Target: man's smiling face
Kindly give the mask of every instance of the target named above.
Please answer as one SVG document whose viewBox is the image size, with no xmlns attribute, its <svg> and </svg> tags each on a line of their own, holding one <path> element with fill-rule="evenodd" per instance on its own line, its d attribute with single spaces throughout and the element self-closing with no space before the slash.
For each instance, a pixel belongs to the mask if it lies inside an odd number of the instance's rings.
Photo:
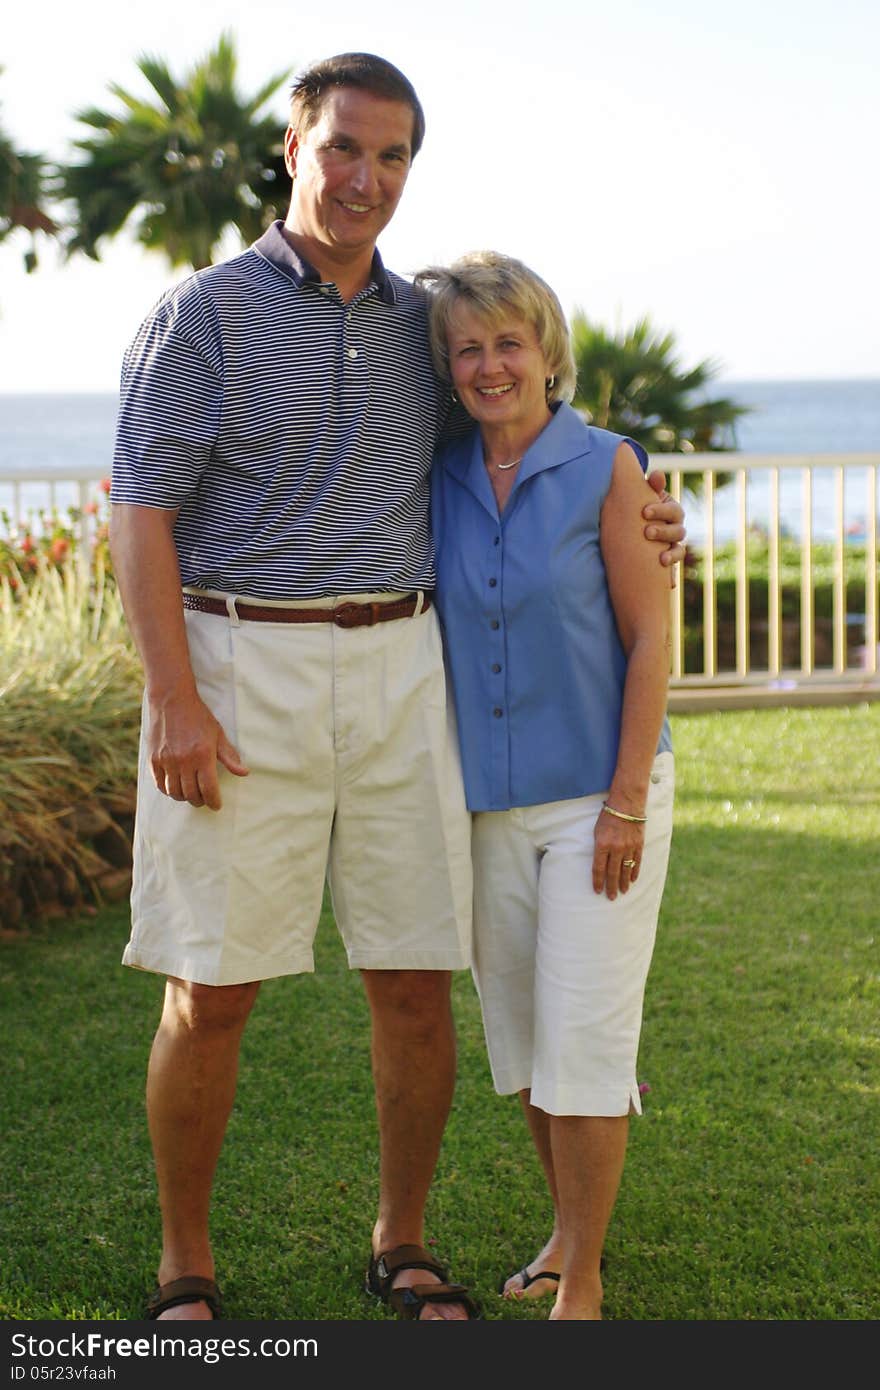
<svg viewBox="0 0 880 1390">
<path fill-rule="evenodd" d="M 294 181 L 288 228 L 306 240 L 316 253 L 315 265 L 319 270 L 322 250 L 334 261 L 373 251 L 378 236 L 391 219 L 403 191 L 410 168 L 414 113 L 408 104 L 375 95 L 354 86 L 333 89 L 323 101 L 317 122 L 300 135 L 289 127 L 285 141 L 286 165 Z"/>
</svg>

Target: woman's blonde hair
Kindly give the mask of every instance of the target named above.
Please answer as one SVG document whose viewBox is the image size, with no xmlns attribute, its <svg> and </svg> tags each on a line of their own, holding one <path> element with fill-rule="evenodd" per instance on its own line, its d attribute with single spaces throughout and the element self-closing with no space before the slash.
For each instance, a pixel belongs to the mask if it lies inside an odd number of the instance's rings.
<svg viewBox="0 0 880 1390">
<path fill-rule="evenodd" d="M 432 266 L 419 271 L 414 282 L 428 297 L 431 348 L 436 368 L 442 379 L 451 380 L 448 351 L 448 331 L 457 306 L 463 303 L 492 324 L 509 314 L 533 327 L 546 362 L 552 385 L 548 385 L 548 401 L 571 401 L 576 389 L 576 371 L 568 325 L 556 295 L 544 281 L 521 261 L 495 251 L 475 251 L 466 254 L 447 267 Z"/>
</svg>

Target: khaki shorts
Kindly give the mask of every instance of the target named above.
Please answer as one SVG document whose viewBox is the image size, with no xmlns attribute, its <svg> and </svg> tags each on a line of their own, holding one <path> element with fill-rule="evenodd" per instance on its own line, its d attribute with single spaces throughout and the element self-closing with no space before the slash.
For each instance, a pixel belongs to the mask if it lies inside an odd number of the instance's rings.
<svg viewBox="0 0 880 1390">
<path fill-rule="evenodd" d="M 456 969 L 469 967 L 471 902 L 470 821 L 465 804 L 453 715 L 446 689 L 436 611 L 420 615 L 347 630 L 325 622 L 310 624 L 248 622 L 187 610 L 185 614 L 191 658 L 200 693 L 251 771 L 242 779 L 219 769 L 223 805 L 219 813 L 169 799 L 155 788 L 142 727 L 132 900 L 132 933 L 122 961 L 131 966 L 211 985 L 235 984 L 314 970 L 313 945 L 326 879 L 350 966 L 371 969 Z M 345 601 L 396 598 L 400 595 L 345 595 Z"/>
<path fill-rule="evenodd" d="M 495 1088 L 502 1095 L 530 1088 L 532 1104 L 552 1115 L 616 1116 L 641 1112 L 636 1070 L 644 994 L 666 875 L 673 820 L 674 762 L 671 752 L 656 757 L 649 787 L 645 843 L 638 880 L 614 901 L 594 892 L 591 880 L 594 832 L 604 794 L 473 817 L 474 903 L 474 969 Z"/>
</svg>

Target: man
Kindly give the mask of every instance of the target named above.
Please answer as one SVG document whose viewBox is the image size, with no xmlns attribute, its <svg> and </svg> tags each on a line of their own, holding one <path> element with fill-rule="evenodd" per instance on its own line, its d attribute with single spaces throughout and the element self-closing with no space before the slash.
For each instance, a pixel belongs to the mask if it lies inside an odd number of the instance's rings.
<svg viewBox="0 0 880 1390">
<path fill-rule="evenodd" d="M 350 965 L 361 970 L 372 1015 L 372 1059 L 380 1140 L 380 1193 L 367 1285 L 405 1317 L 467 1318 L 477 1309 L 424 1248 L 424 1208 L 453 1094 L 455 1060 L 449 972 L 470 965 L 469 834 L 431 591 L 434 577 L 427 511 L 428 466 L 447 405 L 431 368 L 423 305 L 410 284 L 384 270 L 375 241 L 394 213 L 425 129 L 421 106 L 405 76 L 381 58 L 355 53 L 319 63 L 296 82 L 284 152 L 293 183 L 289 213 L 243 255 L 195 275 L 160 300 L 125 356 L 112 491 L 111 549 L 126 612 L 146 673 L 130 940 L 123 961 L 167 976 L 164 1008 L 148 1066 L 147 1105 L 163 1221 L 163 1252 L 150 1317 L 204 1319 L 221 1314 L 208 1226 L 211 1185 L 233 1099 L 240 1038 L 262 979 L 313 969 L 312 948 L 326 872 Z M 676 503 L 653 507 L 657 539 L 678 542 L 684 535 Z"/>
</svg>

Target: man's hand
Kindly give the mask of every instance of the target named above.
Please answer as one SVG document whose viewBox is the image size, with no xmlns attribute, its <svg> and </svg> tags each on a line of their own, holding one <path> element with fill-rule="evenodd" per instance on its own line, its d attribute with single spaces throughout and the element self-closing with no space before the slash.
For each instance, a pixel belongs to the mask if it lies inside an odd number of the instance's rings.
<svg viewBox="0 0 880 1390">
<path fill-rule="evenodd" d="M 150 705 L 150 762 L 157 789 L 172 799 L 217 811 L 222 805 L 218 774 L 218 762 L 235 776 L 247 776 L 249 770 L 243 763 L 238 752 L 228 739 L 221 725 L 197 694 Z"/>
<path fill-rule="evenodd" d="M 173 534 L 177 511 L 138 505 L 115 504 L 111 511 L 110 532 L 111 555 L 127 621 L 145 669 L 148 702 L 150 767 L 158 790 L 172 799 L 217 811 L 221 808 L 218 762 L 235 776 L 246 776 L 249 772 L 218 721 L 199 695 L 191 663 L 182 602 L 179 564 Z"/>
<path fill-rule="evenodd" d="M 663 543 L 665 548 L 659 554 L 660 563 L 665 566 L 674 566 L 683 560 L 686 554 L 684 543 L 686 532 L 684 525 L 684 509 L 666 490 L 666 479 L 663 471 L 655 469 L 647 476 L 647 481 L 658 495 L 658 501 L 644 506 L 642 516 L 649 524 L 644 528 L 645 538 Z M 675 569 L 671 573 L 671 586 L 675 587 Z"/>
</svg>

